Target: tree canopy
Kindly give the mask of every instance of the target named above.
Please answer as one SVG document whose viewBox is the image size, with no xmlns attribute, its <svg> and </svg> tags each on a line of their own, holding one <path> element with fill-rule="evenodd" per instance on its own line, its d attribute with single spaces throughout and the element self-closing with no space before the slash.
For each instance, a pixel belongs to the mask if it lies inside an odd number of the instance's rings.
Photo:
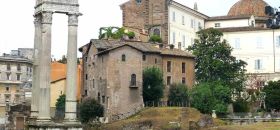
<svg viewBox="0 0 280 130">
<path fill-rule="evenodd" d="M 110 26 L 111 27 L 101 27 L 99 30 L 99 39 L 120 39 L 124 37 L 125 36 L 127 36 L 129 39 L 133 39 L 135 37 L 135 33 L 131 31 L 126 31 L 125 28 L 122 27 L 122 28 Z"/>
<path fill-rule="evenodd" d="M 280 80 L 278 81 L 272 81 L 268 82 L 268 84 L 264 86 L 263 92 L 267 93 L 266 94 L 265 102 L 266 104 L 266 108 L 269 110 L 273 109 L 280 110 Z"/>
<path fill-rule="evenodd" d="M 163 96 L 163 91 L 164 87 L 163 82 L 163 75 L 162 71 L 158 68 L 157 67 L 153 67 L 151 68 L 146 68 L 143 73 L 143 96 L 144 102 L 155 101 L 159 101 Z"/>
<path fill-rule="evenodd" d="M 208 28 L 210 29 L 201 30 L 197 33 L 198 39 L 195 39 L 195 43 L 187 49 L 190 51 L 196 56 L 196 63 L 195 67 L 196 73 L 196 78 L 198 82 L 209 82 L 218 81 L 223 83 L 231 88 L 232 92 L 238 92 L 242 91 L 245 85 L 246 76 L 245 75 L 246 69 L 245 71 L 246 62 L 241 60 L 237 60 L 234 56 L 231 55 L 232 47 L 228 44 L 226 40 L 222 40 L 223 33 L 218 30 L 212 28 Z"/>
</svg>

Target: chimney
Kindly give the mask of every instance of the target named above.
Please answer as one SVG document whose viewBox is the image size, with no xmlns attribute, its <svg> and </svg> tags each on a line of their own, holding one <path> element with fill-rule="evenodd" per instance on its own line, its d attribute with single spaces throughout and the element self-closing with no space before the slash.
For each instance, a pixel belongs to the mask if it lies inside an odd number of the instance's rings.
<svg viewBox="0 0 280 130">
<path fill-rule="evenodd" d="M 172 51 L 174 49 L 174 45 L 172 44 L 169 45 L 169 46 Z"/>
<path fill-rule="evenodd" d="M 163 44 L 158 44 L 159 48 L 161 49 L 165 46 Z"/>
<path fill-rule="evenodd" d="M 178 49 L 182 50 L 181 49 L 181 42 L 178 42 Z"/>
<path fill-rule="evenodd" d="M 194 4 L 194 10 L 197 11 L 198 11 L 198 6 L 196 1 Z"/>
</svg>

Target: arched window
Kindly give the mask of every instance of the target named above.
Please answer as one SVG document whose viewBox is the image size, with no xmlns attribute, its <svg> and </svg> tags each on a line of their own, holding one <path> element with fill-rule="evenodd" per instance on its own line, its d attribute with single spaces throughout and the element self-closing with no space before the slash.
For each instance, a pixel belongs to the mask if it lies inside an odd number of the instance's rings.
<svg viewBox="0 0 280 130">
<path fill-rule="evenodd" d="M 124 53 L 122 56 L 122 60 L 123 62 L 126 61 L 126 55 Z"/>
<path fill-rule="evenodd" d="M 138 4 L 141 4 L 142 0 L 136 0 L 137 5 Z"/>
<path fill-rule="evenodd" d="M 136 86 L 136 74 L 132 74 L 131 77 L 131 86 Z"/>
<path fill-rule="evenodd" d="M 154 32 L 153 31 L 154 35 L 160 36 L 160 30 L 157 28 L 153 30 L 155 31 Z"/>
</svg>

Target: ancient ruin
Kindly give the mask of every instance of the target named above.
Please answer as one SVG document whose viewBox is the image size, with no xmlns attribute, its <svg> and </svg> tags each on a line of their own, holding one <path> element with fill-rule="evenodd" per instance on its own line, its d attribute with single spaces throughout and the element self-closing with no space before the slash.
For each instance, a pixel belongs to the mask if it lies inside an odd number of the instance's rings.
<svg viewBox="0 0 280 130">
<path fill-rule="evenodd" d="M 77 102 L 76 95 L 76 91 L 77 63 L 77 38 L 78 18 L 81 14 L 79 11 L 79 7 L 78 0 L 36 0 L 35 13 L 34 15 L 35 19 L 34 23 L 35 25 L 34 53 L 33 81 L 31 112 L 31 117 L 35 120 L 29 123 L 29 128 L 35 130 L 40 129 L 72 129 L 82 129 L 79 124 L 81 124 L 77 121 L 76 110 Z M 63 124 L 56 124 L 51 122 L 50 113 L 50 76 L 51 54 L 51 40 L 52 34 L 51 35 L 52 26 L 52 17 L 54 13 L 60 13 L 68 15 L 68 38 L 67 61 L 67 80 L 66 97 L 65 120 Z"/>
</svg>

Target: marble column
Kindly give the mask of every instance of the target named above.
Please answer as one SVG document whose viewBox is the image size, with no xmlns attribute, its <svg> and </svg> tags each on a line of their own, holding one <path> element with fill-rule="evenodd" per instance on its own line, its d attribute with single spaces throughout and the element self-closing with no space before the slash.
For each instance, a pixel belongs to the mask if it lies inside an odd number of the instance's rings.
<svg viewBox="0 0 280 130">
<path fill-rule="evenodd" d="M 38 121 L 50 121 L 50 81 L 51 83 L 50 79 L 51 55 L 51 37 L 52 17 L 52 12 L 42 12 L 42 40 L 40 56 L 39 63 L 40 68 L 39 79 L 40 90 L 39 95 L 39 110 Z"/>
<path fill-rule="evenodd" d="M 76 117 L 77 109 L 76 111 L 77 105 L 77 60 L 77 36 L 78 22 L 78 18 L 79 14 L 68 14 L 68 41 L 67 60 L 67 77 L 66 86 L 67 84 L 66 91 L 66 98 L 65 117 L 65 122 L 76 122 L 77 120 L 77 115 Z"/>
<path fill-rule="evenodd" d="M 39 62 L 41 43 L 41 23 L 42 19 L 41 15 L 36 15 L 35 18 L 34 22 L 35 28 L 34 44 L 33 61 L 33 69 L 32 86 L 32 93 L 31 110 L 31 118 L 37 118 L 38 116 L 38 111 L 39 99 L 38 101 L 39 95 L 39 84 L 38 80 L 39 74 Z"/>
</svg>

